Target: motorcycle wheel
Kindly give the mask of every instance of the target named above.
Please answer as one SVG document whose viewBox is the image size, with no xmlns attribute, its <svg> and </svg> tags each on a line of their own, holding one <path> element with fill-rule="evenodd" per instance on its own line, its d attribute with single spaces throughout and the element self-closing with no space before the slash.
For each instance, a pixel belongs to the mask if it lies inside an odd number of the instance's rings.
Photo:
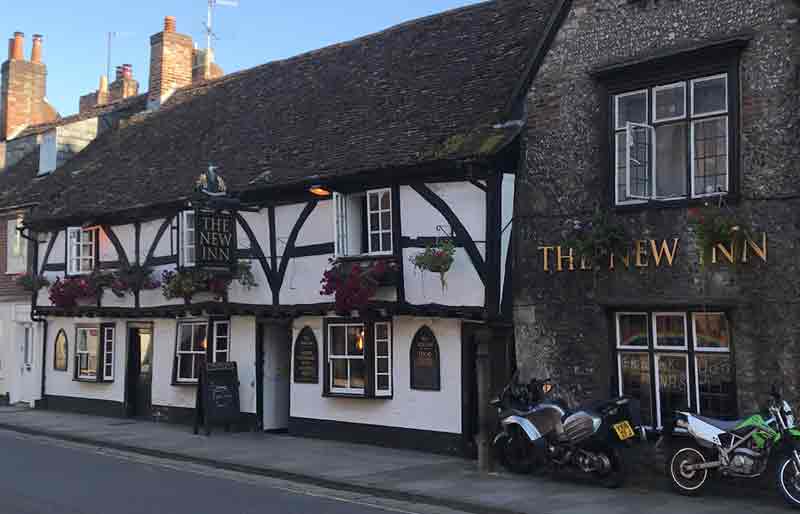
<svg viewBox="0 0 800 514">
<path fill-rule="evenodd" d="M 621 453 L 618 449 L 609 448 L 603 452 L 609 460 L 611 464 L 611 470 L 603 473 L 599 476 L 602 486 L 609 488 L 618 488 L 622 486 L 625 479 L 624 462 Z"/>
<path fill-rule="evenodd" d="M 700 449 L 693 445 L 691 446 L 683 446 L 676 450 L 673 454 L 667 465 L 667 473 L 671 480 L 672 485 L 675 490 L 681 494 L 690 496 L 699 494 L 703 487 L 707 482 L 709 473 L 708 469 L 694 470 L 685 470 L 686 466 L 696 464 L 701 464 L 706 462 L 706 458 Z"/>
<path fill-rule="evenodd" d="M 795 464 L 793 457 L 789 456 L 779 463 L 777 476 L 779 488 L 788 503 L 795 507 L 800 507 L 800 471 Z"/>
<path fill-rule="evenodd" d="M 527 474 L 531 472 L 534 464 L 534 458 L 533 447 L 519 428 L 513 428 L 502 449 L 502 461 L 504 466 L 511 472 L 521 474 Z"/>
</svg>

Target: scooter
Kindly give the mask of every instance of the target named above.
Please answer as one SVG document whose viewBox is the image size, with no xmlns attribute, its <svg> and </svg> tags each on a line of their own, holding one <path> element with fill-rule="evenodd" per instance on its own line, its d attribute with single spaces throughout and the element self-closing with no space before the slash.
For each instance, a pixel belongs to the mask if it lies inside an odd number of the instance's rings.
<svg viewBox="0 0 800 514">
<path fill-rule="evenodd" d="M 777 469 L 777 485 L 787 502 L 795 507 L 800 507 L 800 434 L 792 408 L 780 395 L 777 388 L 773 385 L 767 417 L 757 414 L 735 421 L 725 421 L 678 410 L 671 426 L 667 427 L 659 443 L 669 442 L 675 449 L 667 465 L 667 473 L 675 490 L 686 495 L 697 495 L 708 483 L 710 471 L 716 471 L 721 477 L 752 478 L 759 477 L 766 471 L 770 455 L 778 450 L 782 454 Z M 682 432 L 687 434 L 693 439 L 675 446 L 673 436 Z"/>
<path fill-rule="evenodd" d="M 638 434 L 644 438 L 644 431 L 639 420 L 638 401 L 623 397 L 594 403 L 571 413 L 562 402 L 543 399 L 554 388 L 549 380 L 539 381 L 533 380 L 528 388 L 541 392 L 534 395 L 527 409 L 508 411 L 506 416 L 501 418 L 502 431 L 494 438 L 495 447 L 502 448 L 503 461 L 513 472 L 529 471 L 537 466 L 555 471 L 570 470 L 582 473 L 600 481 L 607 487 L 619 487 L 625 479 L 625 469 L 620 448 L 632 444 Z"/>
</svg>

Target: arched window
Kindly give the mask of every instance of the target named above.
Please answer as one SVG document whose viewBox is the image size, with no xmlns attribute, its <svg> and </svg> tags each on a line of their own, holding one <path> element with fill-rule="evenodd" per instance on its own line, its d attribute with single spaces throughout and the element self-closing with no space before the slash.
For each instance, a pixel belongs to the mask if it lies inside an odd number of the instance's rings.
<svg viewBox="0 0 800 514">
<path fill-rule="evenodd" d="M 54 369 L 60 371 L 67 371 L 68 361 L 68 341 L 66 333 L 62 328 L 57 334 L 54 345 Z"/>
</svg>

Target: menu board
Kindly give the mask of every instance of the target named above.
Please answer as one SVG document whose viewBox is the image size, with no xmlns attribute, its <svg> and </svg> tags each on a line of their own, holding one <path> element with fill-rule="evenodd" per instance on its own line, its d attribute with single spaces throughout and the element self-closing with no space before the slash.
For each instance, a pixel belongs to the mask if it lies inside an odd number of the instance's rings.
<svg viewBox="0 0 800 514">
<path fill-rule="evenodd" d="M 429 327 L 423 326 L 417 332 L 412 341 L 410 352 L 411 374 L 411 388 L 422 390 L 433 390 L 437 391 L 441 389 L 440 378 L 440 356 L 438 343 L 433 333 Z"/>
<path fill-rule="evenodd" d="M 199 425 L 203 423 L 207 435 L 209 435 L 213 425 L 223 425 L 227 428 L 240 421 L 241 416 L 240 412 L 238 370 L 235 362 L 224 362 L 220 363 L 208 363 L 202 366 L 197 393 L 194 432 L 197 433 Z"/>
<path fill-rule="evenodd" d="M 319 382 L 318 369 L 318 346 L 316 338 L 313 331 L 310 327 L 304 327 L 300 332 L 295 342 L 294 349 L 294 372 L 293 374 L 295 383 L 304 383 L 315 384 Z"/>
</svg>

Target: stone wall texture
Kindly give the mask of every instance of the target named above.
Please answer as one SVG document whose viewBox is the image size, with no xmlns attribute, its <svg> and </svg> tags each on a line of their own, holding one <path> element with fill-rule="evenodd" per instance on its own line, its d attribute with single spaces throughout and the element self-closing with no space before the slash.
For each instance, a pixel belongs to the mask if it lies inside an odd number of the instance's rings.
<svg viewBox="0 0 800 514">
<path fill-rule="evenodd" d="M 772 381 L 783 385 L 785 395 L 797 403 L 800 397 L 800 170 L 800 33 L 789 0 L 576 0 L 528 94 L 527 168 L 519 173 L 516 192 L 514 297 L 517 358 L 523 376 L 553 376 L 565 397 L 574 401 L 605 396 L 614 388 L 616 368 L 611 352 L 611 312 L 622 306 L 726 307 L 731 315 L 739 413 L 764 405 Z M 634 210 L 615 210 L 608 194 L 611 177 L 608 155 L 608 95 L 591 71 L 608 65 L 646 58 L 662 51 L 692 47 L 746 33 L 753 37 L 742 53 L 740 65 L 740 148 L 737 156 L 741 199 L 730 206 L 755 234 L 768 233 L 768 263 L 699 266 L 687 205 Z M 656 267 L 650 258 L 647 267 L 599 271 L 543 272 L 540 246 L 564 243 L 573 219 L 587 220 L 597 209 L 608 211 L 635 239 L 681 239 L 674 265 Z"/>
</svg>

